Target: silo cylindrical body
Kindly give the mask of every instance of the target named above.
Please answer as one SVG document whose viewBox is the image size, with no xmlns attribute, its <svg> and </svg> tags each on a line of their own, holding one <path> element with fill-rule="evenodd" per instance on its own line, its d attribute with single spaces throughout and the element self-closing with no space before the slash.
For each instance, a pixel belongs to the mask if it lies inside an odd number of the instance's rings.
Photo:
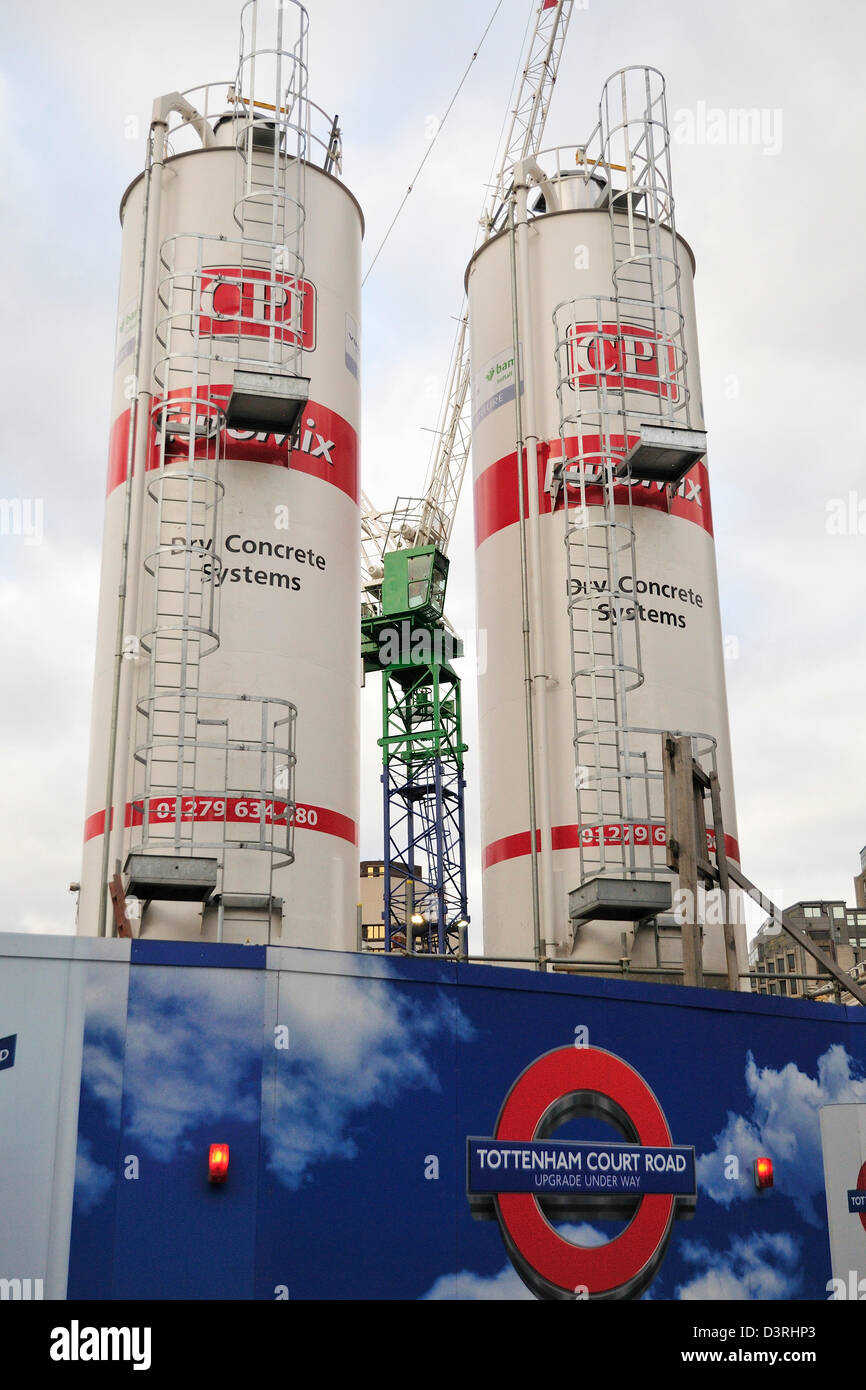
<svg viewBox="0 0 866 1390">
<path fill-rule="evenodd" d="M 527 961 L 534 954 L 529 788 L 522 618 L 519 479 L 517 467 L 511 234 L 507 229 L 483 244 L 467 271 L 471 341 L 474 494 L 479 655 L 479 715 L 485 955 Z M 568 894 L 581 883 L 576 795 L 570 623 L 566 603 L 568 584 L 562 490 L 555 501 L 544 485 L 561 450 L 554 312 L 566 301 L 611 300 L 613 252 L 609 212 L 580 204 L 562 179 L 561 208 L 531 217 L 517 232 L 523 242 L 528 288 L 519 325 L 524 434 L 537 440 L 538 476 L 526 478 L 525 515 L 530 517 L 530 490 L 535 488 L 538 512 L 536 552 L 531 521 L 526 522 L 528 585 L 540 595 L 539 611 L 531 614 L 533 628 L 543 627 L 550 841 L 537 847 L 552 860 L 554 950 L 569 960 L 618 963 L 626 953 L 636 968 L 658 964 L 658 942 L 629 923 L 588 922 L 571 936 Z M 621 595 L 634 600 L 634 620 L 639 622 L 643 683 L 629 698 L 629 723 L 650 729 L 709 734 L 715 740 L 728 856 L 738 859 L 721 626 L 708 472 L 705 460 L 696 464 L 674 491 L 657 483 L 633 486 L 634 573 L 623 571 Z M 679 265 L 692 427 L 703 428 L 693 288 L 694 261 L 689 247 L 678 237 L 675 253 Z M 704 968 L 707 975 L 725 978 L 725 951 L 721 928 L 704 930 Z M 538 738 L 539 670 L 532 669 L 535 734 Z M 536 786 L 541 785 L 543 751 L 536 741 Z M 620 305 L 623 338 L 629 333 L 629 305 Z M 674 255 L 671 232 L 663 232 L 665 254 Z M 639 381 L 628 408 L 640 411 Z M 627 524 L 628 508 L 616 506 L 617 521 Z M 622 835 L 621 827 L 605 825 L 605 834 Z"/>
<path fill-rule="evenodd" d="M 280 940 L 283 944 L 354 949 L 358 874 L 359 684 L 358 626 L 360 385 L 359 378 L 360 265 L 363 216 L 355 199 L 336 177 L 309 163 L 305 170 L 303 371 L 311 382 L 294 444 L 280 432 L 225 427 L 221 432 L 219 474 L 222 491 L 214 543 L 220 555 L 218 649 L 203 658 L 194 678 L 211 696 L 280 698 L 297 706 L 294 863 L 277 869 L 268 891 L 282 900 L 282 922 L 244 909 L 244 896 L 262 892 L 261 860 L 239 848 L 228 849 L 222 878 L 227 904 L 220 930 L 226 940 Z M 80 933 L 99 931 L 106 785 L 126 483 L 133 353 L 136 332 L 145 180 L 139 177 L 126 192 L 121 209 L 123 236 L 117 340 L 79 920 Z M 237 332 L 238 299 L 243 305 L 244 333 L 268 335 L 277 310 L 256 271 L 246 284 L 238 267 L 237 156 L 229 122 L 213 146 L 167 158 L 162 178 L 159 242 L 165 248 L 207 234 L 200 246 L 205 263 L 185 331 L 195 328 L 213 359 L 221 331 Z M 141 920 L 140 934 L 183 938 L 214 937 L 217 917 L 201 902 L 152 901 Z M 132 653 L 140 666 L 131 746 L 116 755 L 130 760 L 123 861 L 138 832 L 130 808 L 137 775 L 132 748 L 141 743 L 141 704 L 147 684 L 147 655 Z M 140 515 L 142 557 L 156 546 L 153 498 L 145 496 Z M 188 809 L 169 804 L 168 818 L 213 815 L 187 791 Z M 127 615 L 126 633 L 147 628 L 147 614 Z M 229 815 L 253 814 L 235 799 Z"/>
</svg>

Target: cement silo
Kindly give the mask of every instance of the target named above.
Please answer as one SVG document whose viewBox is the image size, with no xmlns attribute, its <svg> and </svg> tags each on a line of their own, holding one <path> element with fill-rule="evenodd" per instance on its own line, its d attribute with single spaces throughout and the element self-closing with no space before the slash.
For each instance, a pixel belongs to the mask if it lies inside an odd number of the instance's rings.
<svg viewBox="0 0 866 1390">
<path fill-rule="evenodd" d="M 156 101 L 145 170 L 122 200 L 123 247 L 79 930 L 89 934 L 115 929 L 104 886 L 113 879 L 118 929 L 135 934 L 353 947 L 358 866 L 358 480 L 360 266 L 363 213 L 341 179 L 341 144 L 338 123 L 312 104 L 307 91 L 307 14 L 294 0 L 254 0 L 243 7 L 240 57 L 235 79 Z M 106 807 L 115 806 L 110 838 L 106 838 Z"/>
<path fill-rule="evenodd" d="M 661 732 L 692 734 L 695 754 L 719 772 L 727 854 L 738 860 L 719 605 L 698 362 L 691 250 L 675 230 L 663 79 L 655 70 L 640 68 L 617 73 L 604 88 L 598 127 L 585 146 L 543 153 L 515 168 L 510 220 L 477 251 L 467 271 L 472 351 L 472 409 L 478 623 L 485 660 L 479 690 L 485 955 L 518 961 L 543 956 L 597 968 L 627 960 L 633 969 L 674 970 L 681 960 L 678 924 L 667 914 L 645 915 L 645 930 L 626 914 L 575 921 L 568 895 L 589 880 L 611 878 L 632 884 L 667 880 Z M 704 967 L 709 983 L 727 978 L 722 928 L 704 929 Z"/>
</svg>

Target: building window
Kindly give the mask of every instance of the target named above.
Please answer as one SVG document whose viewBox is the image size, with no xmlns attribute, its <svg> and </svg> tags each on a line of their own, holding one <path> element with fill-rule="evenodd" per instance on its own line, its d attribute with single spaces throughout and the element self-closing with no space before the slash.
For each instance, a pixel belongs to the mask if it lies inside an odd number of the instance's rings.
<svg viewBox="0 0 866 1390">
<path fill-rule="evenodd" d="M 789 973 L 792 973 L 796 971 L 796 965 L 795 956 L 792 952 L 787 955 L 787 968 Z"/>
<path fill-rule="evenodd" d="M 790 980 L 790 992 L 792 996 L 796 996 L 798 993 L 798 986 L 799 982 L 796 980 Z"/>
<path fill-rule="evenodd" d="M 832 908 L 832 914 L 835 919 L 844 919 L 846 914 L 846 910 L 844 906 L 840 905 L 834 905 Z"/>
<path fill-rule="evenodd" d="M 787 981 L 783 980 L 779 980 L 778 985 L 779 991 L 782 996 L 787 996 Z"/>
<path fill-rule="evenodd" d="M 812 919 L 822 917 L 822 912 L 820 907 L 815 905 L 809 905 L 804 907 L 804 917 Z"/>
</svg>

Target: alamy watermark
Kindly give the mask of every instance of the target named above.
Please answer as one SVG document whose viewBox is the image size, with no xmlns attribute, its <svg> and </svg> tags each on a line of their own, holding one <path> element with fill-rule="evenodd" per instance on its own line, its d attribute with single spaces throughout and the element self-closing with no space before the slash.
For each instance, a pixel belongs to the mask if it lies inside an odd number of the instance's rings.
<svg viewBox="0 0 866 1390">
<path fill-rule="evenodd" d="M 681 107 L 673 114 L 672 139 L 679 144 L 721 146 L 751 146 L 761 148 L 764 156 L 776 156 L 781 153 L 783 116 L 782 108 L 724 108 L 709 107 L 705 101 L 698 101 L 694 109 Z"/>
<path fill-rule="evenodd" d="M 94 1361 L 131 1362 L 134 1370 L 149 1370 L 151 1365 L 152 1329 L 148 1327 L 113 1326 L 109 1327 L 83 1326 L 74 1318 L 68 1326 L 56 1326 L 51 1332 L 50 1358 L 55 1361 Z"/>
<path fill-rule="evenodd" d="M 44 1282 L 42 1278 L 0 1277 L 0 1301 L 40 1301 L 44 1299 Z"/>
<path fill-rule="evenodd" d="M 856 490 L 850 490 L 845 498 L 830 498 L 826 503 L 826 519 L 825 528 L 828 535 L 866 535 L 866 496 L 861 496 Z"/>
<path fill-rule="evenodd" d="M 44 515 L 43 498 L 0 498 L 0 536 L 20 538 L 28 545 L 38 545 L 42 543 L 44 535 L 43 519 Z"/>
<path fill-rule="evenodd" d="M 462 655 L 462 644 L 455 635 L 442 628 L 413 627 L 407 619 L 397 624 L 381 628 L 378 634 L 378 660 L 382 666 L 416 664 L 420 665 L 439 664 L 445 661 L 449 662 Z"/>
</svg>

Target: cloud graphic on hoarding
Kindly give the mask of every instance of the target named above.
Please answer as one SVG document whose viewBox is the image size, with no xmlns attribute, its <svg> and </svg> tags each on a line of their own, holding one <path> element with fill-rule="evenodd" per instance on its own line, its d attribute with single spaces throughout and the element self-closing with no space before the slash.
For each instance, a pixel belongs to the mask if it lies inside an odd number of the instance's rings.
<svg viewBox="0 0 866 1390">
<path fill-rule="evenodd" d="M 523 1282 L 510 1264 L 506 1264 L 497 1274 L 491 1276 L 481 1275 L 468 1270 L 440 1276 L 428 1292 L 421 1297 L 421 1301 L 536 1301 L 535 1296 Z M 607 1243 L 608 1237 L 587 1223 L 575 1225 L 557 1225 L 557 1232 L 566 1239 L 588 1248 L 597 1247 Z"/>
<path fill-rule="evenodd" d="M 378 979 L 286 974 L 281 976 L 279 1018 L 289 1028 L 289 1048 L 277 1053 L 273 1100 L 264 1106 L 269 1167 L 286 1187 L 297 1190 L 312 1164 L 333 1158 L 352 1159 L 358 1150 L 350 1129 L 353 1118 L 373 1104 L 393 1106 L 404 1092 L 421 1089 L 440 1091 L 439 1076 L 428 1055 L 435 1039 L 470 1040 L 473 1028 L 452 998 L 439 988 L 419 991 L 413 998 L 396 983 L 387 984 Z M 453 1056 L 447 1074 L 454 1076 Z"/>
<path fill-rule="evenodd" d="M 792 1198 L 800 1215 L 814 1227 L 825 1225 L 823 1169 L 820 1134 L 819 1109 L 826 1104 L 866 1102 L 866 1080 L 856 1074 L 856 1065 L 841 1044 L 834 1044 L 817 1060 L 817 1078 L 811 1077 L 791 1062 L 779 1070 L 758 1067 L 751 1051 L 746 1058 L 745 1080 L 752 1104 L 747 1116 L 729 1112 L 724 1128 L 716 1136 L 713 1150 L 697 1158 L 697 1183 L 714 1201 L 726 1207 L 737 1201 L 757 1197 L 752 1166 L 755 1157 L 765 1154 L 774 1159 L 775 1191 Z M 725 1176 L 727 1156 L 736 1155 L 739 1160 L 739 1177 L 733 1180 Z"/>
<path fill-rule="evenodd" d="M 467 1270 L 441 1276 L 420 1301 L 537 1301 L 511 1265 L 507 1264 L 496 1275 L 488 1276 L 479 1275 Z"/>
<path fill-rule="evenodd" d="M 128 971 L 124 971 L 124 986 L 121 990 L 114 966 L 91 961 L 88 973 L 85 1006 L 85 1024 L 82 1061 L 82 1083 L 86 1090 L 104 1105 L 115 1124 L 119 1119 L 123 1077 Z"/>
<path fill-rule="evenodd" d="M 261 983 L 254 972 L 215 969 L 173 970 L 139 969 L 131 987 L 124 1031 L 112 1000 L 89 1007 L 82 1073 L 86 1089 L 104 1105 L 110 1124 L 119 1125 L 121 1093 L 124 1101 L 124 1137 L 161 1162 L 170 1161 L 188 1133 L 209 1120 L 235 1119 L 256 1121 L 259 1108 L 259 1069 L 261 1053 Z"/>
<path fill-rule="evenodd" d="M 161 1162 L 169 1162 L 191 1133 L 206 1122 L 231 1119 L 255 1123 L 259 1118 L 262 1044 L 262 981 L 256 972 L 217 970 L 153 970 L 136 971 L 126 1020 L 115 1016 L 114 1000 L 94 1001 L 88 1012 L 83 1079 L 91 1095 L 102 1103 L 113 1126 L 119 1123 L 122 1092 L 124 1137 Z M 409 1089 L 440 1090 L 437 1072 L 428 1055 L 434 1038 L 469 1039 L 474 1030 L 448 993 L 424 989 L 414 1000 L 381 978 L 352 978 L 282 973 L 279 1018 L 290 1026 L 290 1051 L 267 1053 L 277 1059 L 275 1083 L 267 1093 L 262 1122 L 268 1144 L 269 1166 L 288 1187 L 297 1187 L 311 1164 L 332 1157 L 352 1157 L 357 1149 L 348 1128 L 353 1117 L 373 1103 L 392 1105 Z"/>
<path fill-rule="evenodd" d="M 255 1122 L 259 1114 L 261 1033 L 261 981 L 252 971 L 209 970 L 139 971 L 131 996 L 127 1028 L 127 1061 L 124 1080 L 125 1136 L 158 1159 L 167 1163 L 183 1143 L 185 1134 L 208 1121 L 237 1120 Z"/>
<path fill-rule="evenodd" d="M 99 1204 L 112 1186 L 113 1174 L 108 1168 L 94 1160 L 90 1143 L 87 1139 L 80 1137 L 76 1157 L 74 1193 L 74 1203 L 77 1210 L 83 1215 L 89 1215 Z"/>
<path fill-rule="evenodd" d="M 118 970 L 113 963 L 89 962 L 85 1000 L 85 1019 L 81 1071 L 81 1099 L 75 1173 L 74 1204 L 77 1214 L 86 1216 L 92 1213 L 113 1188 L 114 1170 L 97 1160 L 93 1151 L 93 1137 L 88 1134 L 92 1118 L 88 1112 L 88 1103 L 96 1102 L 96 1110 L 104 1112 L 102 1121 L 112 1134 L 119 1130 L 121 1116 L 126 1008 L 126 988 L 118 989 Z M 113 1145 L 110 1150 L 111 1162 L 116 1160 Z M 124 984 L 129 972 L 123 971 Z"/>
<path fill-rule="evenodd" d="M 793 1236 L 783 1233 L 753 1233 L 747 1237 L 732 1237 L 727 1250 L 713 1250 L 703 1242 L 683 1241 L 679 1247 L 680 1257 L 698 1271 L 693 1279 L 677 1287 L 674 1297 L 679 1300 L 787 1300 L 796 1298 L 801 1288 L 800 1244 Z"/>
<path fill-rule="evenodd" d="M 378 982 L 336 977 L 282 976 L 279 1017 L 289 1023 L 290 1043 L 288 1052 L 278 1059 L 274 1118 L 268 1129 L 271 1167 L 288 1187 L 297 1187 L 309 1165 L 326 1158 L 355 1156 L 357 1146 L 346 1130 L 352 1116 L 375 1103 L 392 1105 L 406 1089 L 440 1090 L 439 1079 L 426 1054 L 426 1046 L 439 1034 L 465 1039 L 472 1035 L 471 1026 L 450 998 L 437 993 L 424 999 L 424 1007 Z"/>
</svg>

